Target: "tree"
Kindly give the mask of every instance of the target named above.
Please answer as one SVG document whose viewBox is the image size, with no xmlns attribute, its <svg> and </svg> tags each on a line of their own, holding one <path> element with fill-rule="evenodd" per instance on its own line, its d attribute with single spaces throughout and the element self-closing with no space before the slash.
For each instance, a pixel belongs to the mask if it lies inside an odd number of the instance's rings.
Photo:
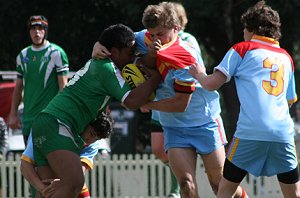
<svg viewBox="0 0 300 198">
<path fill-rule="evenodd" d="M 30 44 L 28 33 L 26 29 L 26 21 L 30 15 L 37 14 L 43 14 L 49 19 L 49 40 L 62 46 L 69 56 L 71 70 L 78 70 L 91 56 L 91 51 L 94 43 L 103 29 L 112 24 L 118 23 L 122 23 L 129 26 L 135 31 L 143 29 L 141 21 L 143 11 L 148 4 L 156 4 L 161 1 L 155 0 L 142 1 L 138 0 L 125 1 L 123 0 L 52 0 L 33 0 L 29 1 L 9 0 L 0 0 L 0 36 L 4 39 L 0 39 L 0 70 L 14 70 L 15 66 L 15 58 L 17 54 L 21 49 Z M 240 22 L 240 15 L 250 6 L 254 5 L 258 0 L 181 0 L 182 3 L 186 8 L 189 20 L 186 30 L 194 35 L 198 40 L 201 46 L 205 63 L 208 68 L 208 72 L 212 72 L 212 68 L 220 61 L 230 47 L 235 43 L 243 40 L 242 28 Z M 300 41 L 299 37 L 300 33 L 300 24 L 298 20 L 300 17 L 300 0 L 278 0 L 274 1 L 268 0 L 266 2 L 280 13 L 282 24 L 282 35 L 281 44 L 294 58 L 296 70 L 297 91 L 299 94 L 300 58 Z M 234 82 L 232 81 L 223 86 L 220 91 L 222 100 L 223 117 L 225 121 L 225 126 L 229 134 L 229 140 L 235 130 L 235 126 L 239 110 L 239 104 L 236 95 Z"/>
</svg>

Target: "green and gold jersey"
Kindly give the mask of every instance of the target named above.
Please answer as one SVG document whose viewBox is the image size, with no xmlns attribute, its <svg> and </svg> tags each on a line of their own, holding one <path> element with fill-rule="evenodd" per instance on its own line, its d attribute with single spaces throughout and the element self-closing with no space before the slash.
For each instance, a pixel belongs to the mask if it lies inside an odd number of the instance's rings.
<svg viewBox="0 0 300 198">
<path fill-rule="evenodd" d="M 60 75 L 67 75 L 69 70 L 69 64 L 67 56 L 64 50 L 60 47 L 52 43 L 47 42 L 45 46 L 41 48 L 34 48 L 33 46 L 29 46 L 23 49 L 18 55 L 16 59 L 17 64 L 16 69 L 18 78 L 23 80 L 24 90 L 24 101 L 23 120 L 23 128 L 30 128 L 32 122 L 36 115 L 44 109 L 52 99 L 58 92 L 59 88 L 57 76 Z M 28 131 L 24 130 L 24 135 L 29 135 Z"/>
<path fill-rule="evenodd" d="M 90 59 L 83 68 L 76 72 L 72 79 L 68 83 L 64 90 L 57 95 L 49 104 L 43 112 L 49 113 L 66 124 L 71 128 L 74 135 L 80 134 L 89 123 L 97 116 L 98 112 L 104 111 L 111 100 L 114 98 L 122 103 L 131 91 L 130 87 L 122 77 L 119 69 L 114 65 L 112 61 L 108 59 L 102 60 L 98 60 Z"/>
</svg>

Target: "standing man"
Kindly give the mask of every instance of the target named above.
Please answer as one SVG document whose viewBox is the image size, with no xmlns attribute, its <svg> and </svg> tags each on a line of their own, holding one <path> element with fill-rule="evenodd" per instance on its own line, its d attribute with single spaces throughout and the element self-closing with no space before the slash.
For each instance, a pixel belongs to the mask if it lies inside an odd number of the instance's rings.
<svg viewBox="0 0 300 198">
<path fill-rule="evenodd" d="M 284 197 L 289 198 L 293 198 L 300 197 L 300 188 L 297 155 L 294 140 L 294 126 L 293 121 L 289 113 L 289 108 L 297 99 L 295 88 L 294 69 L 293 61 L 290 55 L 283 49 L 279 45 L 279 40 L 281 36 L 280 28 L 281 24 L 278 12 L 274 10 L 263 1 L 259 1 L 255 6 L 251 7 L 241 16 L 241 20 L 244 30 L 244 41 L 233 45 L 211 75 L 206 75 L 204 66 L 195 65 L 190 68 L 190 72 L 206 90 L 216 90 L 233 77 L 235 79 L 236 87 L 240 103 L 240 112 L 236 131 L 228 150 L 223 172 L 223 177 L 220 182 L 217 198 L 229 198 L 233 196 L 236 189 L 248 172 L 256 177 L 259 176 L 270 176 L 277 175 L 278 180 Z"/>
<path fill-rule="evenodd" d="M 51 43 L 47 40 L 48 32 L 48 19 L 41 15 L 30 16 L 27 23 L 27 27 L 32 43 L 33 44 L 23 49 L 18 55 L 16 59 L 17 65 L 16 64 L 17 76 L 16 86 L 13 93 L 12 103 L 8 121 L 10 128 L 14 129 L 22 127 L 23 136 L 25 145 L 27 144 L 27 140 L 30 132 L 32 122 L 38 113 L 47 106 L 50 101 L 58 92 L 58 91 L 63 89 L 68 80 L 67 76 L 69 69 L 69 65 L 67 56 L 64 50 L 55 44 Z M 24 108 L 22 121 L 22 125 L 21 127 L 21 122 L 17 115 L 18 107 L 23 99 L 24 104 Z"/>
</svg>

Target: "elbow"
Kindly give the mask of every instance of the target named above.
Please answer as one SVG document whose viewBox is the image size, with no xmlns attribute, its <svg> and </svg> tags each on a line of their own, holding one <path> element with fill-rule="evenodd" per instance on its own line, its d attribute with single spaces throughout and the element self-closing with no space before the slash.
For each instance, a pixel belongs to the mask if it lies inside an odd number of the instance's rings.
<svg viewBox="0 0 300 198">
<path fill-rule="evenodd" d="M 214 91 L 218 89 L 220 87 L 216 87 L 213 85 L 208 83 L 205 83 L 201 84 L 202 87 L 208 91 Z"/>
<path fill-rule="evenodd" d="M 177 111 L 175 112 L 182 113 L 186 111 L 187 107 L 181 107 L 177 108 Z"/>
<path fill-rule="evenodd" d="M 126 99 L 123 103 L 123 104 L 125 107 L 126 108 L 131 110 L 135 110 L 139 108 L 139 107 L 143 105 L 141 104 L 140 104 L 136 101 L 132 100 L 128 100 Z"/>
</svg>

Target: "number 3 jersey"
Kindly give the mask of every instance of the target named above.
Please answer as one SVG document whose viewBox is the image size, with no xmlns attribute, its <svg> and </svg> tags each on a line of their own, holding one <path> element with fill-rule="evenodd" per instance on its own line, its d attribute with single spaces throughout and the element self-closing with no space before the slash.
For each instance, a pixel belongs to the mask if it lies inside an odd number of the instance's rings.
<svg viewBox="0 0 300 198">
<path fill-rule="evenodd" d="M 294 69 L 293 62 L 289 54 L 283 49 L 279 47 L 279 43 L 271 38 L 254 35 L 254 37 L 249 41 L 242 42 L 235 45 L 228 51 L 222 61 L 215 69 L 220 71 L 227 76 L 227 81 L 234 77 L 237 91 L 240 102 L 240 112 L 235 137 L 242 139 L 281 142 L 288 142 L 293 139 L 294 131 L 294 125 L 289 113 L 289 104 L 294 103 L 297 99 L 295 88 Z"/>
</svg>

